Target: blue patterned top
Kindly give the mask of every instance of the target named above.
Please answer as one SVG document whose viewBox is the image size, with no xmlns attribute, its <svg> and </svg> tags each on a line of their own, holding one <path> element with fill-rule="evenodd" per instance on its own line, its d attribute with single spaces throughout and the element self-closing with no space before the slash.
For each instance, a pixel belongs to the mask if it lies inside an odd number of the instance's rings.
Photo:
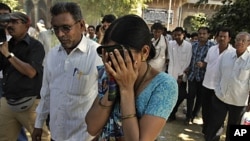
<svg viewBox="0 0 250 141">
<path fill-rule="evenodd" d="M 136 110 L 137 118 L 140 119 L 144 114 L 151 115 L 161 117 L 167 120 L 172 110 L 176 103 L 178 94 L 178 88 L 176 80 L 171 76 L 168 74 L 164 72 L 160 72 L 159 74 L 154 77 L 148 85 L 136 98 Z M 123 135 L 121 118 L 119 98 L 115 102 L 113 109 L 110 115 L 109 119 L 104 127 L 100 137 L 99 136 L 99 141 L 104 140 L 111 141 L 109 140 L 114 140 L 118 137 L 124 136 Z M 100 98 L 104 96 L 104 95 L 107 90 L 107 83 L 108 85 L 107 79 L 107 75 L 105 72 L 104 66 L 100 66 L 98 67 L 99 73 L 98 83 L 99 87 L 99 94 L 98 94 Z"/>
<path fill-rule="evenodd" d="M 214 45 L 214 42 L 213 42 L 209 40 L 204 46 L 200 46 L 199 42 L 197 41 L 192 44 L 192 56 L 191 61 L 189 67 L 188 80 L 192 81 L 195 80 L 201 82 L 203 81 L 206 69 L 205 67 L 201 68 L 197 67 L 197 65 L 196 63 L 200 61 L 204 62 L 204 60 L 207 54 L 209 48 Z"/>
</svg>

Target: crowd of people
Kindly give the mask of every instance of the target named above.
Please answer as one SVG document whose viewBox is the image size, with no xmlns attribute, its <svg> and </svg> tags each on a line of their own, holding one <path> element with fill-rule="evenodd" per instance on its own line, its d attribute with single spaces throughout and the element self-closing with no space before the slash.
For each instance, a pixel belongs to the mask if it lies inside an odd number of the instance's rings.
<svg viewBox="0 0 250 141">
<path fill-rule="evenodd" d="M 227 114 L 226 141 L 230 141 L 229 129 L 230 125 L 239 124 L 243 113 L 250 110 L 249 106 L 250 82 L 250 34 L 246 32 L 239 32 L 234 40 L 234 44 L 230 44 L 232 37 L 231 30 L 225 27 L 217 29 L 214 40 L 210 40 L 211 32 L 208 27 L 201 27 L 189 37 L 183 27 L 176 27 L 171 33 L 160 23 L 154 23 L 150 28 L 141 17 L 131 14 L 117 18 L 112 14 L 105 15 L 99 26 L 87 25 L 79 5 L 73 2 L 58 2 L 51 7 L 51 28 L 46 28 L 42 19 L 36 24 L 38 33 L 34 36 L 31 31 L 31 20 L 27 15 L 21 12 L 12 12 L 7 4 L 0 3 L 0 15 L 7 18 L 0 18 L 0 25 L 6 35 L 6 40 L 1 41 L 0 50 L 1 89 L 0 118 L 0 141 L 27 141 L 24 130 L 30 133 L 33 141 L 77 141 L 81 140 L 88 141 L 135 141 L 139 140 L 152 141 L 156 140 L 166 124 L 176 119 L 176 113 L 181 103 L 186 99 L 187 110 L 184 125 L 189 126 L 198 115 L 201 109 L 203 123 L 202 132 L 206 141 L 219 141 L 220 137 L 218 133 L 224 126 Z"/>
</svg>

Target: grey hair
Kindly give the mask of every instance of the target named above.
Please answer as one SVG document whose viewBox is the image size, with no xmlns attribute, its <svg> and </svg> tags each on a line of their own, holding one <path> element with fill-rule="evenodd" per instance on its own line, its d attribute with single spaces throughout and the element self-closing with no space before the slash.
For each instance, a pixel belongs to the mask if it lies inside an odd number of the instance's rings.
<svg viewBox="0 0 250 141">
<path fill-rule="evenodd" d="M 83 18 L 80 6 L 76 3 L 72 2 L 60 2 L 58 3 L 57 3 L 51 7 L 50 12 L 53 18 L 53 16 L 56 16 L 63 13 L 70 13 L 75 21 L 78 21 L 83 19 Z"/>
<path fill-rule="evenodd" d="M 240 32 L 235 36 L 237 37 L 241 35 L 245 35 L 248 36 L 248 40 L 250 40 L 250 34 L 248 32 L 242 31 L 244 32 Z"/>
</svg>

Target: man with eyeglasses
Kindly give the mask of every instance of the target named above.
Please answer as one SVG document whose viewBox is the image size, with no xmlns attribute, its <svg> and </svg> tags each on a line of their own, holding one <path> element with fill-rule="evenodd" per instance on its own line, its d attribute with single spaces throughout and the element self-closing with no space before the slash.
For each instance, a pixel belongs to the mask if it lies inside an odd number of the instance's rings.
<svg viewBox="0 0 250 141">
<path fill-rule="evenodd" d="M 235 125 L 240 124 L 240 118 L 246 106 L 250 107 L 249 102 L 249 95 L 250 87 L 249 89 L 250 71 L 250 54 L 247 50 L 247 48 L 250 44 L 250 34 L 246 32 L 241 32 L 237 34 L 235 41 L 235 46 L 236 50 L 232 52 L 228 52 L 221 57 L 219 61 L 219 68 L 216 74 L 217 79 L 215 85 L 215 95 L 212 99 L 211 108 L 212 113 L 210 117 L 208 124 L 207 132 L 206 141 L 212 141 L 216 136 L 216 132 L 221 126 L 223 124 L 227 114 L 228 114 L 227 128 L 226 133 L 226 141 L 230 141 L 230 134 L 229 129 L 231 125 Z"/>
<path fill-rule="evenodd" d="M 96 66 L 103 64 L 101 58 L 97 55 L 96 48 L 100 45 L 89 39 L 82 34 L 85 29 L 85 24 L 80 7 L 75 2 L 58 2 L 50 10 L 52 18 L 51 19 L 51 24 L 56 36 L 61 44 L 53 48 L 49 51 L 45 60 L 43 82 L 40 94 L 41 96 L 41 100 L 37 108 L 37 117 L 34 131 L 32 135 L 32 141 L 40 141 L 41 134 L 43 134 L 41 128 L 46 119 L 48 114 L 50 114 L 50 128 L 52 140 L 61 141 L 87 141 L 90 137 L 87 131 L 87 126 L 85 120 L 86 115 L 98 93 L 98 86 L 97 79 L 98 74 Z"/>
<path fill-rule="evenodd" d="M 30 25 L 30 20 L 28 16 L 20 12 L 15 12 L 8 14 L 6 19 L 8 32 L 11 36 L 11 38 L 8 42 L 4 42 L 0 47 L 0 70 L 3 70 L 3 97 L 1 98 L 0 115 L 0 136 L 1 140 L 8 140 L 13 141 L 17 140 L 18 135 L 20 132 L 22 127 L 25 127 L 29 133 L 33 133 L 33 126 L 35 123 L 36 114 L 35 113 L 35 109 L 40 100 L 40 91 L 42 80 L 43 71 L 42 62 L 44 58 L 44 50 L 42 44 L 37 40 L 29 36 L 27 32 Z M 47 141 L 51 138 L 48 131 L 44 123 L 44 134 L 42 138 L 43 141 Z"/>
</svg>

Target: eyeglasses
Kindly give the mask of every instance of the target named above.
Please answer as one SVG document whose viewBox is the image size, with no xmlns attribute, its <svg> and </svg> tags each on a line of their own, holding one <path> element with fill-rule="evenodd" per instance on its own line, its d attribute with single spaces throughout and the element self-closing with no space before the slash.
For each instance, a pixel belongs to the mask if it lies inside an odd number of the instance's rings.
<svg viewBox="0 0 250 141">
<path fill-rule="evenodd" d="M 13 19 L 7 22 L 15 25 L 22 23 L 23 25 L 24 23 L 22 20 L 18 19 Z"/>
<path fill-rule="evenodd" d="M 242 42 L 243 44 L 249 42 L 250 40 L 241 39 L 237 39 L 236 37 L 235 42 Z"/>
<path fill-rule="evenodd" d="M 65 33 L 71 32 L 69 31 L 73 29 L 71 28 L 79 22 L 81 21 L 76 21 L 74 24 L 70 25 L 54 26 L 53 25 L 52 30 L 56 33 L 60 32 L 59 31 L 59 30 Z"/>
</svg>

